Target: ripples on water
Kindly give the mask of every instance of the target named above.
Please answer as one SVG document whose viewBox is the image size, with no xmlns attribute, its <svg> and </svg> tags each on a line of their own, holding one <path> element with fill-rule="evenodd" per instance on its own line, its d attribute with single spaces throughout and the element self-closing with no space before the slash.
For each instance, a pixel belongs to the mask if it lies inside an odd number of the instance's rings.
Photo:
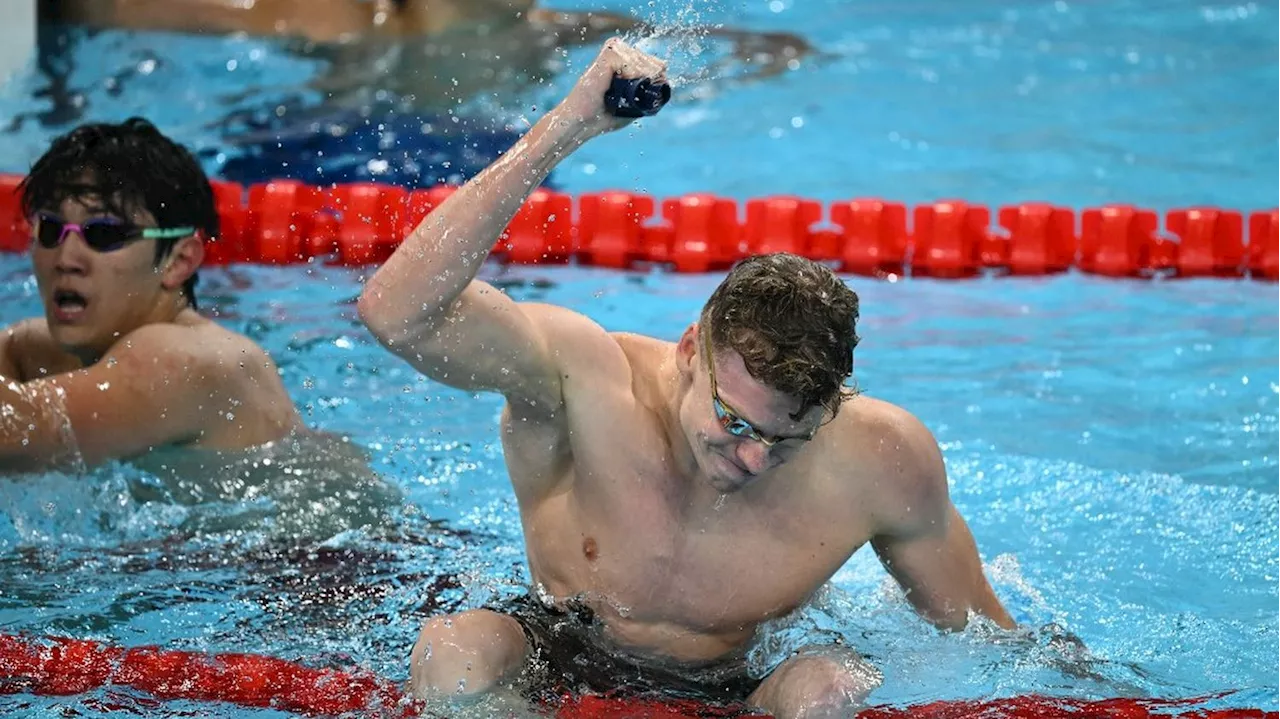
<svg viewBox="0 0 1280 719">
<path fill-rule="evenodd" d="M 985 629 L 941 637 L 916 618 L 869 552 L 862 552 L 800 615 L 768 627 L 758 662 L 816 638 L 842 637 L 870 657 L 887 675 L 876 702 L 1019 693 L 1186 696 L 1241 689 L 1221 703 L 1277 709 L 1278 421 L 1275 286 L 1231 282 L 1124 283 L 1073 277 L 967 283 L 853 281 L 864 299 L 859 384 L 921 415 L 944 445 L 955 500 L 976 535 L 997 592 L 1027 631 L 993 646 Z M 234 457 L 157 455 L 144 467 L 113 464 L 86 477 L 49 475 L 0 484 L 0 624 L 4 629 L 215 651 L 255 651 L 321 665 L 366 667 L 399 679 L 419 623 L 428 614 L 480 605 L 524 582 L 521 531 L 494 434 L 499 402 L 435 387 L 378 348 L 359 325 L 352 306 L 364 273 L 316 266 L 301 268 L 222 268 L 203 272 L 201 305 L 268 348 L 309 423 L 323 434 Z M 573 192 L 620 186 L 663 194 L 709 190 L 740 197 L 790 191 L 824 199 L 870 195 L 913 201 L 955 196 L 995 203 L 1036 197 L 1075 206 L 1120 199 L 1163 207 L 1207 202 L 1250 209 L 1275 203 L 1275 103 L 1275 9 L 1252 3 L 1186 6 L 1137 2 L 967 6 L 832 3 L 713 6 L 674 20 L 804 28 L 828 58 L 770 82 L 736 82 L 724 43 L 697 36 L 664 37 L 652 45 L 670 52 L 681 99 L 642 129 L 596 142 L 562 166 L 552 181 Z M 144 113 L 196 148 L 210 169 L 230 178 L 387 179 L 423 184 L 475 174 L 564 88 L 586 52 L 551 53 L 531 92 L 480 96 L 469 104 L 421 89 L 449 74 L 387 73 L 385 92 L 325 95 L 312 84 L 335 59 L 254 39 L 148 36 L 145 50 L 125 34 L 56 31 L 40 71 L 1 90 L 0 171 L 22 171 L 54 134 L 83 119 Z M 677 335 L 715 284 L 712 279 L 530 269 L 491 277 L 516 297 L 565 303 L 618 330 Z M 16 715 L 278 716 L 274 711 L 166 703 L 110 689 L 67 699 L 0 696 L 0 710 Z M 0 256 L 0 323 L 39 312 L 26 261 Z M 215 462 L 230 466 L 209 476 L 190 469 Z"/>
</svg>

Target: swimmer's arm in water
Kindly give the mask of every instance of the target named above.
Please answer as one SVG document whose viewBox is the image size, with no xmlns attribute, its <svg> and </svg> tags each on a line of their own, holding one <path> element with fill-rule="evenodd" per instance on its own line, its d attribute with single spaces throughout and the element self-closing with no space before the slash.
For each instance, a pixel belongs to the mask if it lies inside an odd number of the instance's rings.
<svg viewBox="0 0 1280 719">
<path fill-rule="evenodd" d="M 602 98 L 615 72 L 631 77 L 662 77 L 666 68 L 658 61 L 620 43 L 607 44 L 567 97 L 513 146 L 511 150 L 462 187 L 426 218 L 367 283 L 358 303 L 361 318 L 380 342 L 426 375 L 455 388 L 497 390 L 514 402 L 545 416 L 556 413 L 563 403 L 562 369 L 557 356 L 582 354 L 579 338 L 608 336 L 587 319 L 568 310 L 515 302 L 491 286 L 474 278 L 499 236 L 526 199 L 558 162 L 595 136 L 626 125 L 606 112 Z"/>
<path fill-rule="evenodd" d="M 969 611 L 985 615 L 1005 630 L 1016 626 L 985 577 L 973 534 L 949 498 L 945 465 L 935 439 L 922 423 L 904 411 L 886 421 L 880 441 L 886 486 L 894 486 L 893 497 L 879 512 L 879 527 L 871 543 L 886 569 L 905 591 L 908 600 L 920 615 L 941 629 L 960 630 L 967 626 Z"/>
<path fill-rule="evenodd" d="M 106 356 L 90 367 L 26 382 L 9 381 L 0 386 L 0 474 L 43 471 L 96 465 L 112 459 L 132 457 L 156 447 L 186 442 L 197 438 L 214 413 L 220 410 L 214 359 L 202 353 L 187 328 L 153 324 L 138 330 L 118 342 Z"/>
</svg>

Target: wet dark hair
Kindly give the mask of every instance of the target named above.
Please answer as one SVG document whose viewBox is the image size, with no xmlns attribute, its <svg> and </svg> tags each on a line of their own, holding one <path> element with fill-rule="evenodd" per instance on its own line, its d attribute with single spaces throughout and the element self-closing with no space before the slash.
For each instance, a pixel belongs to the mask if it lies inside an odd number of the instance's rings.
<svg viewBox="0 0 1280 719">
<path fill-rule="evenodd" d="M 834 418 L 844 398 L 856 392 L 844 384 L 852 375 L 853 351 L 860 340 L 855 330 L 859 312 L 859 296 L 826 266 L 795 254 L 775 253 L 748 257 L 734 266 L 708 300 L 701 314 L 702 331 L 708 331 L 714 349 L 732 349 L 740 355 L 750 376 L 775 390 L 801 399 L 802 406 L 791 418 L 799 421 L 813 406 L 822 405 Z"/>
<path fill-rule="evenodd" d="M 104 123 L 84 124 L 55 139 L 50 147 L 36 162 L 20 186 L 22 209 L 28 218 L 38 211 L 55 209 L 68 197 L 94 195 L 101 200 L 106 211 L 121 218 L 130 218 L 131 210 L 144 209 L 152 214 L 161 228 L 193 226 L 208 238 L 218 237 L 219 220 L 210 183 L 202 168 L 190 152 L 162 134 L 147 120 L 135 117 L 118 124 Z M 179 238 L 157 239 L 155 262 L 157 266 L 172 250 Z M 195 273 L 183 284 L 182 291 L 191 307 L 196 308 L 195 288 L 199 273 Z"/>
</svg>

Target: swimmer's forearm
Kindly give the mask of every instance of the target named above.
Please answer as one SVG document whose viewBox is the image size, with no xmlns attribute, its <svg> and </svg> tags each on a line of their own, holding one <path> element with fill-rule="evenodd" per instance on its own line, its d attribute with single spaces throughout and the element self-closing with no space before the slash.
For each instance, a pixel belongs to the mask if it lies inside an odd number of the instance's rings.
<svg viewBox="0 0 1280 719">
<path fill-rule="evenodd" d="M 538 187 L 556 165 L 594 135 L 579 123 L 566 122 L 555 110 L 544 117 L 502 157 L 456 191 L 417 226 L 397 250 L 369 281 L 360 299 L 360 312 L 375 333 L 384 338 L 422 333 L 443 317 L 480 269 L 500 235 L 534 189 Z"/>
</svg>

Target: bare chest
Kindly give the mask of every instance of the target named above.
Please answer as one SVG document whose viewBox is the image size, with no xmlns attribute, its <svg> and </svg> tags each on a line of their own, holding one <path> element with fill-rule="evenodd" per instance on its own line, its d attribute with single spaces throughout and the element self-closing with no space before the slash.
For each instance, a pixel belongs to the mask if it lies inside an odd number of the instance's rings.
<svg viewBox="0 0 1280 719">
<path fill-rule="evenodd" d="M 760 622 L 789 613 L 819 588 L 864 541 L 849 523 L 839 525 L 805 516 L 804 502 L 786 503 L 737 494 L 727 495 L 711 506 L 695 508 L 682 503 L 679 493 L 670 489 L 671 478 L 662 474 L 660 465 L 615 453 L 607 477 L 584 456 L 574 468 L 580 474 L 570 491 L 546 501 L 529 518 L 531 564 L 537 578 L 551 585 L 552 593 L 567 596 L 589 594 L 607 602 L 633 621 L 663 623 L 709 633 L 748 631 Z"/>
</svg>

